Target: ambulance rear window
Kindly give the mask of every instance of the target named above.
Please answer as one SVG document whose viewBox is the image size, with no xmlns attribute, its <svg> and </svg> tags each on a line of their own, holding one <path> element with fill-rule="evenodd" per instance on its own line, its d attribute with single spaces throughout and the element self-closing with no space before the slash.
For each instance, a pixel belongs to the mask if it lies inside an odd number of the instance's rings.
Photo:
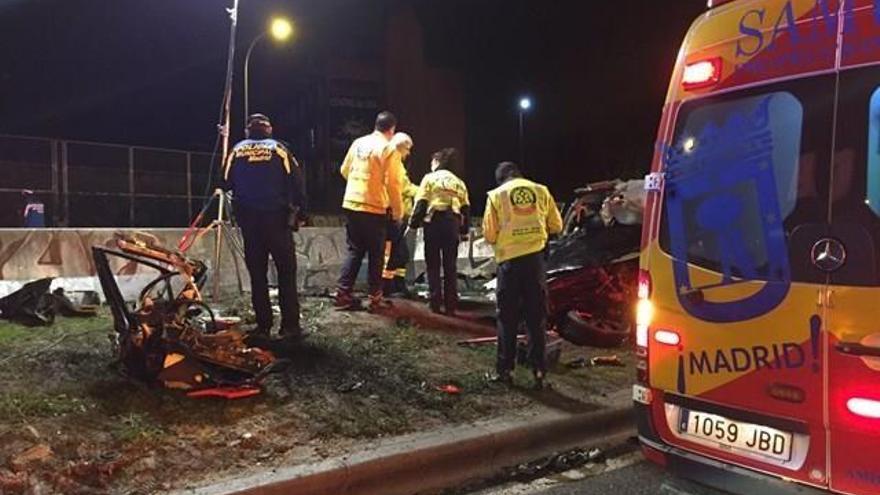
<svg viewBox="0 0 880 495">
<path fill-rule="evenodd" d="M 728 278 L 780 281 L 788 278 L 787 252 L 783 222 L 794 210 L 798 200 L 799 163 L 804 111 L 800 101 L 792 93 L 780 91 L 709 102 L 698 102 L 682 110 L 674 142 L 666 154 L 666 191 L 662 245 L 673 257 L 723 274 Z"/>
</svg>

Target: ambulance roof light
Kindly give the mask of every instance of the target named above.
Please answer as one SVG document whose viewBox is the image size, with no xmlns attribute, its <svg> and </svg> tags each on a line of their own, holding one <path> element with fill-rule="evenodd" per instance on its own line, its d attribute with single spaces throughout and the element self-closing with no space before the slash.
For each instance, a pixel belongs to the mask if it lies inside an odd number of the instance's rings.
<svg viewBox="0 0 880 495">
<path fill-rule="evenodd" d="M 682 77 L 682 82 L 683 88 L 687 91 L 713 86 L 721 80 L 722 68 L 722 59 L 719 57 L 702 60 L 685 65 Z"/>
<path fill-rule="evenodd" d="M 735 0 L 708 0 L 708 8 L 711 9 L 731 2 Z"/>
</svg>

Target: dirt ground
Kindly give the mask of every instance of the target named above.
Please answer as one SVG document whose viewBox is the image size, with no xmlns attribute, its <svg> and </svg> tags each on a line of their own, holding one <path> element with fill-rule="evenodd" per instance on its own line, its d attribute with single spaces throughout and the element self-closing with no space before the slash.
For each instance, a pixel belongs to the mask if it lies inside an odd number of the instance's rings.
<svg viewBox="0 0 880 495">
<path fill-rule="evenodd" d="M 493 367 L 495 346 L 461 347 L 455 342 L 474 335 L 421 328 L 404 319 L 395 320 L 362 312 L 333 311 L 329 299 L 311 298 L 304 302 L 304 322 L 315 333 L 293 354 L 291 368 L 268 379 L 263 395 L 243 400 L 192 399 L 174 391 L 152 387 L 123 378 L 113 366 L 108 335 L 112 330 L 108 314 L 94 319 L 59 319 L 52 328 L 26 328 L 0 322 L 0 493 L 145 494 L 189 487 L 262 468 L 316 461 L 367 446 L 372 439 L 497 417 L 528 409 L 556 408 L 574 411 L 595 409 L 604 395 L 628 385 L 633 374 L 633 358 L 628 351 L 614 350 L 627 366 L 568 368 L 564 363 L 609 352 L 565 346 L 560 364 L 550 375 L 554 390 L 539 392 L 529 390 L 530 376 L 518 370 L 514 389 L 486 383 L 485 375 Z M 461 392 L 452 395 L 439 389 L 454 384 Z"/>
</svg>

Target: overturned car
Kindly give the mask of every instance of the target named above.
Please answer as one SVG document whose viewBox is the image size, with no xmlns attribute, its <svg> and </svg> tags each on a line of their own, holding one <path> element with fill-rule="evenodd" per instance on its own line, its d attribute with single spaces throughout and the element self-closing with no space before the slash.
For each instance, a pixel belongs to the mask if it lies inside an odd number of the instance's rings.
<svg viewBox="0 0 880 495">
<path fill-rule="evenodd" d="M 206 278 L 207 268 L 201 261 L 190 259 L 177 252 L 166 249 L 147 236 L 128 236 L 118 235 L 116 239 L 117 250 L 93 247 L 92 251 L 98 278 L 113 316 L 115 333 L 112 339 L 115 353 L 126 374 L 137 379 L 187 391 L 193 396 L 211 395 L 232 398 L 244 397 L 259 393 L 261 380 L 281 363 L 270 351 L 248 345 L 244 333 L 216 318 L 213 311 L 202 299 L 201 288 Z M 144 285 L 132 307 L 125 301 L 111 266 L 111 260 L 155 271 L 155 277 Z"/>
</svg>

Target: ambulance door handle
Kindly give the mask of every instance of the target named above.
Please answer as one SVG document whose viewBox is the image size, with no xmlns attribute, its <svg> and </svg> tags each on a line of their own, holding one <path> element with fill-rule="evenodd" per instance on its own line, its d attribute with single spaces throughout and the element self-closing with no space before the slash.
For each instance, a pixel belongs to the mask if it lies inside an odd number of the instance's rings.
<svg viewBox="0 0 880 495">
<path fill-rule="evenodd" d="M 859 343 L 851 342 L 841 342 L 836 345 L 836 350 L 844 354 L 856 356 L 861 356 L 880 357 L 880 347 L 868 346 Z"/>
</svg>

